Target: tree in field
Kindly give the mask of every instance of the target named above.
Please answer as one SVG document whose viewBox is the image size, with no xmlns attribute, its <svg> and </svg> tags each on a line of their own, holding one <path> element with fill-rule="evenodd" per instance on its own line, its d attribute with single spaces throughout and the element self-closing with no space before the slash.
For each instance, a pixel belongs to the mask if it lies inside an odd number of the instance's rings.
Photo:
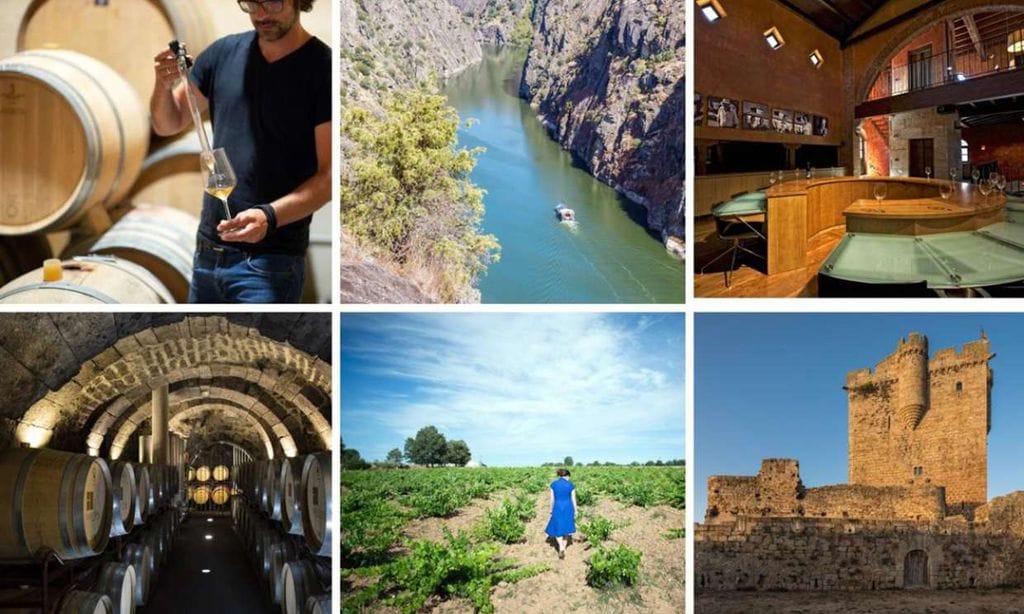
<svg viewBox="0 0 1024 614">
<path fill-rule="evenodd" d="M 342 469 L 365 469 L 369 467 L 369 464 L 362 459 L 360 454 L 356 449 L 348 448 L 341 451 L 341 463 Z"/>
<path fill-rule="evenodd" d="M 433 426 L 428 426 L 419 430 L 414 438 L 408 438 L 405 443 L 405 456 L 411 462 L 422 465 L 434 465 L 443 464 L 447 457 L 447 443 L 445 437 Z"/>
<path fill-rule="evenodd" d="M 346 110 L 342 122 L 342 135 L 353 144 L 341 182 L 340 199 L 345 229 L 357 238 L 410 273 L 423 273 L 430 277 L 429 284 L 445 302 L 466 302 L 476 298 L 474 284 L 490 263 L 499 260 L 499 246 L 496 237 L 479 231 L 484 208 L 483 191 L 468 179 L 480 150 L 457 148 L 458 113 L 443 96 L 422 89 L 392 94 L 384 103 L 384 116 L 380 117 L 363 108 L 351 107 Z"/>
<path fill-rule="evenodd" d="M 388 452 L 386 459 L 388 463 L 394 465 L 400 464 L 402 459 L 402 451 L 397 448 L 395 448 Z"/>
<path fill-rule="evenodd" d="M 571 456 L 568 456 L 564 458 L 563 464 L 567 466 L 573 466 L 574 462 Z"/>
<path fill-rule="evenodd" d="M 471 458 L 470 450 L 467 444 L 461 440 L 454 440 L 447 443 L 446 462 L 459 466 L 464 466 Z"/>
</svg>

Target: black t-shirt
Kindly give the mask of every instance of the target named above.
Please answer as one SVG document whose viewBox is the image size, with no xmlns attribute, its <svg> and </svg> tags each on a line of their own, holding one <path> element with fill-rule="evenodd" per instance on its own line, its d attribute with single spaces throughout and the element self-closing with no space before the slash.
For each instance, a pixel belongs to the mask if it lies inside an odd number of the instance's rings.
<svg viewBox="0 0 1024 614">
<path fill-rule="evenodd" d="M 213 148 L 224 147 L 237 177 L 237 186 L 228 198 L 232 214 L 259 204 L 269 203 L 291 192 L 317 172 L 318 166 L 313 128 L 331 120 L 331 60 L 329 47 L 315 37 L 288 55 L 272 63 L 267 62 L 260 51 L 255 30 L 220 38 L 197 57 L 191 73 L 191 80 L 209 101 L 213 132 Z M 198 234 L 209 241 L 252 252 L 303 254 L 308 245 L 311 216 L 278 228 L 273 235 L 255 244 L 222 242 L 216 231 L 217 224 L 224 219 L 222 202 L 206 194 Z"/>
</svg>

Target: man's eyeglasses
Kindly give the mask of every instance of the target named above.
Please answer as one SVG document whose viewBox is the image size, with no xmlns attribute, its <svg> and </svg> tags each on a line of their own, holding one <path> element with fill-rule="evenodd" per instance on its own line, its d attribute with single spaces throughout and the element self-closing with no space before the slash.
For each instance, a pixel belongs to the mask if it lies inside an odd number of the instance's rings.
<svg viewBox="0 0 1024 614">
<path fill-rule="evenodd" d="M 238 4 L 241 10 L 246 13 L 253 13 L 261 8 L 268 13 L 278 13 L 284 8 L 284 0 L 238 0 Z"/>
</svg>

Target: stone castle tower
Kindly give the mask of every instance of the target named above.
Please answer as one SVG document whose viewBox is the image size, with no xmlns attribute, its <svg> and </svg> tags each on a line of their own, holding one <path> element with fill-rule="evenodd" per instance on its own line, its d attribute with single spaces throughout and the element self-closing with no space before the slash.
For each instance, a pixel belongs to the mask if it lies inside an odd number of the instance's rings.
<svg viewBox="0 0 1024 614">
<path fill-rule="evenodd" d="M 993 378 L 987 362 L 992 358 L 987 337 L 965 344 L 960 352 L 953 348 L 940 349 L 929 362 L 927 337 L 912 332 L 906 339 L 900 341 L 896 350 L 871 369 L 848 372 L 845 387 L 849 397 L 849 483 L 876 486 L 927 484 L 945 487 L 948 514 L 967 513 L 987 502 L 987 437 L 990 427 L 990 394 Z"/>
</svg>

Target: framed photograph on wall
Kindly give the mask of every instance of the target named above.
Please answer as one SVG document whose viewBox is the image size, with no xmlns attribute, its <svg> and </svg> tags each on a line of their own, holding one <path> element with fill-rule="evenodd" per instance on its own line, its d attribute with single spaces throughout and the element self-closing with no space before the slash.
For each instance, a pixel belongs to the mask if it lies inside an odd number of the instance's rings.
<svg viewBox="0 0 1024 614">
<path fill-rule="evenodd" d="M 707 100 L 707 127 L 738 128 L 739 124 L 739 117 L 737 101 L 727 98 L 722 98 L 709 96 Z"/>
<path fill-rule="evenodd" d="M 813 118 L 813 136 L 827 136 L 829 133 L 829 121 L 827 117 L 814 115 Z"/>
<path fill-rule="evenodd" d="M 743 128 L 749 130 L 766 131 L 770 129 L 769 106 L 749 101 L 744 101 L 742 106 L 743 112 Z"/>
<path fill-rule="evenodd" d="M 694 92 L 694 126 L 702 126 L 704 122 L 704 113 L 703 98 L 701 94 Z"/>
<path fill-rule="evenodd" d="M 793 133 L 793 112 L 789 110 L 777 109 L 772 109 L 772 129 L 777 132 L 784 133 Z"/>
<path fill-rule="evenodd" d="M 797 111 L 794 114 L 794 133 L 800 135 L 805 135 L 809 136 L 812 135 L 812 122 L 810 114 Z"/>
</svg>

